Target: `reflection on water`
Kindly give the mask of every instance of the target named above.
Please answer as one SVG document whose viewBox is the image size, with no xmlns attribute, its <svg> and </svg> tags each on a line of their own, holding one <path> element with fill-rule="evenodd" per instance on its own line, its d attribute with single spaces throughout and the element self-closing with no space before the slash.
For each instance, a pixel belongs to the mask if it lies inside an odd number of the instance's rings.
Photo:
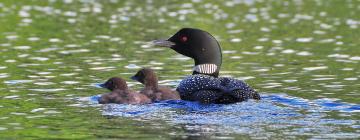
<svg viewBox="0 0 360 140">
<path fill-rule="evenodd" d="M 162 120 L 174 125 L 185 125 L 186 131 L 190 132 L 195 129 L 196 133 L 205 133 L 203 132 L 197 132 L 201 129 L 208 129 L 207 133 L 211 132 L 218 133 L 232 133 L 247 134 L 254 138 L 263 137 L 269 137 L 281 135 L 289 137 L 294 136 L 309 135 L 310 138 L 358 138 L 360 136 L 356 131 L 349 133 L 343 133 L 341 129 L 350 129 L 360 125 L 360 120 L 328 118 L 330 112 L 333 111 L 341 112 L 337 115 L 350 117 L 354 115 L 353 113 L 360 112 L 360 105 L 341 102 L 336 99 L 322 98 L 323 99 L 309 100 L 290 96 L 283 94 L 267 94 L 263 96 L 261 101 L 256 101 L 252 100 L 245 102 L 228 105 L 215 105 L 217 104 L 204 105 L 194 102 L 176 100 L 164 101 L 152 104 L 144 105 L 134 105 L 108 104 L 103 106 L 102 114 L 106 116 L 116 116 L 147 120 Z M 93 102 L 95 105 L 100 96 L 93 96 L 89 98 L 80 98 L 81 101 Z M 280 133 L 267 133 L 267 131 L 276 131 L 281 129 Z"/>
<path fill-rule="evenodd" d="M 108 138 L 121 139 L 162 138 L 166 139 L 177 138 L 233 139 L 248 138 L 266 139 L 273 138 L 313 139 L 330 138 L 359 138 L 360 66 L 359 43 L 359 1 L 345 1 L 341 2 L 322 0 L 311 1 L 297 0 L 239 0 L 217 1 L 206 0 L 170 1 L 139 0 L 131 1 L 111 0 L 107 1 L 87 0 L 76 1 L 72 0 L 34 0 L 30 1 L 0 1 L 0 102 L 0 137 L 4 139 L 25 139 L 30 137 L 36 139 L 85 139 Z M 158 73 L 161 85 L 167 85 L 175 88 L 182 78 L 191 73 L 193 63 L 190 58 L 180 55 L 169 49 L 153 47 L 146 42 L 156 39 L 165 39 L 183 27 L 191 27 L 200 28 L 213 34 L 222 46 L 223 54 L 223 62 L 220 74 L 244 80 L 262 93 L 263 100 L 259 102 L 250 101 L 231 105 L 200 105 L 196 103 L 183 101 L 170 101 L 141 106 L 131 105 L 100 105 L 93 102 L 99 93 L 108 92 L 95 87 L 110 77 L 117 76 L 125 78 L 132 89 L 140 89 L 141 85 L 129 79 L 140 67 L 152 67 Z"/>
</svg>

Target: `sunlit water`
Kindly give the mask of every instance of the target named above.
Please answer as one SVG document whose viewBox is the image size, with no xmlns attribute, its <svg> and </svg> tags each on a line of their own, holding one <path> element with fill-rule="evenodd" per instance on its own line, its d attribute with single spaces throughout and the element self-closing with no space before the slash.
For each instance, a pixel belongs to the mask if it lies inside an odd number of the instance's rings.
<svg viewBox="0 0 360 140">
<path fill-rule="evenodd" d="M 331 139 L 339 138 L 360 139 L 360 81 L 359 16 L 360 10 L 359 1 L 337 1 L 319 0 L 313 1 L 293 0 L 242 0 L 216 1 L 198 0 L 173 2 L 167 1 L 129 1 L 111 0 L 107 1 L 85 0 L 16 1 L 6 0 L 0 2 L 0 99 L 0 137 L 6 139 L 44 138 L 93 139 L 105 138 L 124 139 L 137 139 L 141 138 L 158 139 L 180 138 L 231 139 L 249 138 L 264 139 L 274 138 L 283 139 Z M 183 27 L 191 27 L 200 28 L 213 34 L 220 42 L 223 52 L 223 63 L 220 75 L 244 80 L 261 93 L 262 101 L 251 101 L 228 105 L 202 105 L 195 102 L 179 101 L 167 101 L 144 105 L 100 105 L 96 103 L 97 95 L 108 92 L 95 86 L 113 76 L 120 76 L 126 79 L 131 88 L 140 89 L 141 85 L 129 79 L 140 67 L 152 67 L 160 77 L 160 84 L 175 87 L 183 77 L 191 73 L 193 62 L 188 58 L 177 54 L 171 50 L 149 46 L 147 42 L 156 39 L 167 38 Z"/>
</svg>

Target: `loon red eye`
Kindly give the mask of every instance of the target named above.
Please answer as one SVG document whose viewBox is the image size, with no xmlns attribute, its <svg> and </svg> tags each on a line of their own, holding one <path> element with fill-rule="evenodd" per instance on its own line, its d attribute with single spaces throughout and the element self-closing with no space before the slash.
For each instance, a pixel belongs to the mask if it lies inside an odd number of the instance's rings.
<svg viewBox="0 0 360 140">
<path fill-rule="evenodd" d="M 188 40 L 187 36 L 184 36 L 180 37 L 180 38 L 182 42 L 186 42 Z"/>
</svg>

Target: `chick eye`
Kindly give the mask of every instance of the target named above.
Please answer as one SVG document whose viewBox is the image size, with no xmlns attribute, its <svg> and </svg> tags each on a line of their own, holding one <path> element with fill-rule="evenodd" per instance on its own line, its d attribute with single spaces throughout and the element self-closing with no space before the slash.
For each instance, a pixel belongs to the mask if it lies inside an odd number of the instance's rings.
<svg viewBox="0 0 360 140">
<path fill-rule="evenodd" d="M 188 39 L 188 37 L 187 36 L 184 36 L 180 37 L 180 39 L 182 42 L 186 42 Z"/>
</svg>

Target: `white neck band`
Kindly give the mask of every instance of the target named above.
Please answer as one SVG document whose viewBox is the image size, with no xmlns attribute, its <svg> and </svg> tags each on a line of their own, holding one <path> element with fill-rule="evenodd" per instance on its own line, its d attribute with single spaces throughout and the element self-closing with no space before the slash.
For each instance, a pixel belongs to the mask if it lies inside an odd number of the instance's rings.
<svg viewBox="0 0 360 140">
<path fill-rule="evenodd" d="M 211 74 L 215 72 L 216 72 L 217 68 L 217 65 L 213 64 L 202 64 L 194 66 L 193 71 L 195 71 L 201 73 L 207 74 Z"/>
</svg>

